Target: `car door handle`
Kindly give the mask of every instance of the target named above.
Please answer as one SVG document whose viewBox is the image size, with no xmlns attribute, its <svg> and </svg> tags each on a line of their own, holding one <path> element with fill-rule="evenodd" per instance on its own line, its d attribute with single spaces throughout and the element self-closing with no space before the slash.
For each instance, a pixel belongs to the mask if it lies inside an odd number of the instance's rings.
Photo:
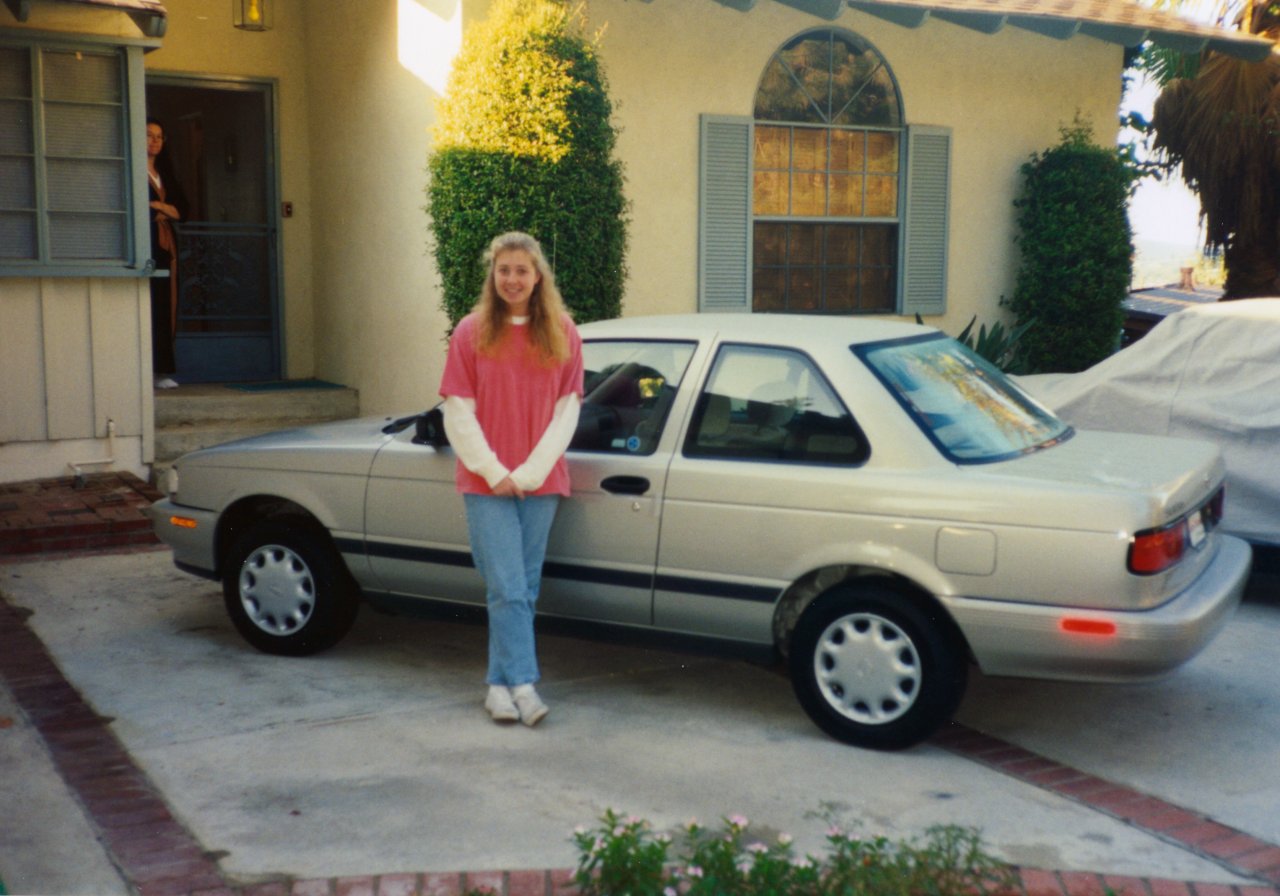
<svg viewBox="0 0 1280 896">
<path fill-rule="evenodd" d="M 606 491 L 614 494 L 641 495 L 645 494 L 650 488 L 650 481 L 645 477 L 622 475 L 606 477 L 601 483 L 601 487 Z"/>
</svg>

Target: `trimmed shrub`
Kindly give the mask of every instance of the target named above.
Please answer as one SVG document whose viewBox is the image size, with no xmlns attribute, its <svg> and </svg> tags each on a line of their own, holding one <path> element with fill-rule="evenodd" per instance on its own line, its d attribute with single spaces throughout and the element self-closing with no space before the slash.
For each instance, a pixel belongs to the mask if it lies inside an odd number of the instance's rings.
<svg viewBox="0 0 1280 896">
<path fill-rule="evenodd" d="M 538 238 L 556 273 L 557 284 L 578 322 L 619 316 L 621 308 L 626 230 L 622 167 L 613 157 L 617 133 L 611 122 L 612 109 L 594 40 L 584 37 L 580 15 L 560 0 L 496 0 L 487 19 L 469 28 L 439 107 L 427 195 L 434 252 L 444 285 L 444 305 L 453 326 L 470 310 L 479 294 L 485 273 L 482 256 L 492 238 L 509 230 L 523 230 Z"/>
<path fill-rule="evenodd" d="M 1123 151 L 1094 144 L 1090 126 L 1078 122 L 1061 130 L 1062 142 L 1021 166 L 1026 183 L 1023 197 L 1015 201 L 1022 261 L 1013 297 L 1008 303 L 1020 326 L 1028 326 L 1019 339 L 1017 369 L 1023 372 L 1079 372 L 1116 351 L 1123 321 L 1122 302 L 1128 292 L 1132 274 L 1132 234 L 1127 215 L 1127 202 L 1139 174 Z"/>
</svg>

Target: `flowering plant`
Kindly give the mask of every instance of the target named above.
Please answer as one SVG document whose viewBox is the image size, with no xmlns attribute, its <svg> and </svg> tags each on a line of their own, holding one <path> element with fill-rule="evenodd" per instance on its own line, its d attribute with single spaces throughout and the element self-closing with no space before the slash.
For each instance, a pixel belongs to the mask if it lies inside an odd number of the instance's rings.
<svg viewBox="0 0 1280 896">
<path fill-rule="evenodd" d="M 954 826 L 930 827 L 922 841 L 893 842 L 882 836 L 859 838 L 833 824 L 828 828 L 826 857 L 795 856 L 789 834 L 767 840 L 751 835 L 749 819 L 736 815 L 725 817 L 719 829 L 704 828 L 693 820 L 682 829 L 683 849 L 672 857 L 673 836 L 654 832 L 648 821 L 607 810 L 596 828 L 578 827 L 572 837 L 581 854 L 573 880 L 581 896 L 867 896 L 944 896 L 1017 892 L 1014 871 L 983 851 L 976 831 Z"/>
</svg>

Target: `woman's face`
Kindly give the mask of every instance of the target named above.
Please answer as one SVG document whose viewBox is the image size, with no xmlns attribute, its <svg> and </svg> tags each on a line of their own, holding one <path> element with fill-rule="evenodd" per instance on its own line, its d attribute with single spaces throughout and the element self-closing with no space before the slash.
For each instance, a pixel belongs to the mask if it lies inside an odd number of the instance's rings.
<svg viewBox="0 0 1280 896">
<path fill-rule="evenodd" d="M 512 316 L 524 316 L 528 314 L 531 296 L 540 279 L 536 266 L 530 253 L 522 249 L 508 249 L 497 254 L 494 259 L 493 272 L 496 291 L 499 297 L 506 303 L 508 311 Z"/>
<path fill-rule="evenodd" d="M 147 140 L 147 155 L 153 158 L 162 150 L 164 142 L 164 137 L 162 128 L 156 124 L 147 124 L 146 128 Z"/>
</svg>

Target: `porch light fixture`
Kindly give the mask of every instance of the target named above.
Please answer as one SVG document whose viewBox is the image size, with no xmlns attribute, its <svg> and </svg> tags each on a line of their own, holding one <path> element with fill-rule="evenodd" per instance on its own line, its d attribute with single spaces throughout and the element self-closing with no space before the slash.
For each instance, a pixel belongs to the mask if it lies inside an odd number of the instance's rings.
<svg viewBox="0 0 1280 896">
<path fill-rule="evenodd" d="M 271 17 L 273 0 L 232 0 L 233 10 L 233 23 L 236 28 L 248 31 L 266 31 L 272 27 Z"/>
</svg>

